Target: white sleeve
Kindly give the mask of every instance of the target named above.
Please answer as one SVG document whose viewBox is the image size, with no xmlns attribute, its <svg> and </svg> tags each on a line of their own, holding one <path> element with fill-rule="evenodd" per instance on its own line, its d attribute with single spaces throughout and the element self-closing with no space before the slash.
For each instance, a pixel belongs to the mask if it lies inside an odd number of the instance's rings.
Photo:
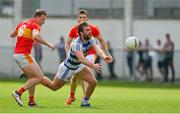
<svg viewBox="0 0 180 114">
<path fill-rule="evenodd" d="M 82 45 L 79 43 L 72 43 L 71 46 L 71 48 L 73 52 L 78 51 L 82 51 Z"/>
<path fill-rule="evenodd" d="M 32 33 L 33 39 L 35 35 L 40 34 L 39 30 L 37 29 L 33 29 Z"/>
<path fill-rule="evenodd" d="M 97 44 L 97 42 L 95 38 L 93 37 L 88 41 L 92 44 L 91 45 Z"/>
</svg>

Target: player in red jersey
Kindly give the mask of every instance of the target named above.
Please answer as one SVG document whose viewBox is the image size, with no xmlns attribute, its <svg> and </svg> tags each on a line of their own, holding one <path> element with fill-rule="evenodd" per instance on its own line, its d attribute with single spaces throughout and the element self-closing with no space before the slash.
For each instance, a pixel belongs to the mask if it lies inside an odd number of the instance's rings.
<svg viewBox="0 0 180 114">
<path fill-rule="evenodd" d="M 34 14 L 34 18 L 28 20 L 20 23 L 16 28 L 10 35 L 12 38 L 16 38 L 17 36 L 17 40 L 13 55 L 15 60 L 23 72 L 27 75 L 28 81 L 21 87 L 12 93 L 12 95 L 15 99 L 17 103 L 21 106 L 23 106 L 23 104 L 21 100 L 21 96 L 27 89 L 29 92 L 29 100 L 28 105 L 30 106 L 34 106 L 37 104 L 34 102 L 34 98 L 35 86 L 43 81 L 44 74 L 42 72 L 39 66 L 30 54 L 31 54 L 32 46 L 34 41 L 36 41 L 47 46 L 53 50 L 54 50 L 54 45 L 50 43 L 45 40 L 40 36 L 40 32 L 41 26 L 45 23 L 46 17 L 46 13 L 44 10 L 40 9 L 38 9 Z"/>
<path fill-rule="evenodd" d="M 88 20 L 88 14 L 86 10 L 80 10 L 78 13 L 77 17 L 77 21 L 78 23 L 74 26 L 72 28 L 69 33 L 69 35 L 65 45 L 66 52 L 67 54 L 70 48 L 70 45 L 73 39 L 78 37 L 78 29 L 77 29 L 79 24 L 83 21 L 87 22 Z M 92 24 L 88 24 L 90 25 L 91 32 L 93 37 L 98 39 L 104 52 L 105 52 L 105 54 L 111 58 L 113 57 L 109 54 L 108 49 L 103 37 L 102 36 L 97 26 L 96 26 Z M 72 102 L 75 101 L 75 91 L 77 87 L 77 79 L 79 79 L 75 76 L 74 75 L 71 79 L 70 88 L 70 95 L 68 99 L 67 99 L 65 104 L 67 105 L 71 105 Z M 90 61 L 95 62 L 97 55 L 96 57 L 96 53 L 94 49 L 92 48 L 88 51 L 88 55 L 85 57 Z M 87 83 L 83 81 L 82 82 L 83 92 L 85 93 L 87 85 Z"/>
</svg>

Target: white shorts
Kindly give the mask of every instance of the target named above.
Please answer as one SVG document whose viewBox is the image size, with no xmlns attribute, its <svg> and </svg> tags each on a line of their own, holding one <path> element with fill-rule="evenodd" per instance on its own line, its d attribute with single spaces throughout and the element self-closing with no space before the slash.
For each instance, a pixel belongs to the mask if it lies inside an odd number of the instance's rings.
<svg viewBox="0 0 180 114">
<path fill-rule="evenodd" d="M 16 62 L 19 66 L 23 68 L 24 67 L 30 64 L 34 63 L 35 60 L 34 59 L 30 54 L 13 54 L 13 56 Z"/>
<path fill-rule="evenodd" d="M 80 65 L 78 69 L 74 70 L 72 70 L 68 68 L 64 65 L 64 62 L 60 64 L 59 67 L 58 71 L 56 75 L 59 79 L 64 81 L 68 81 L 71 77 L 72 76 L 77 73 L 81 71 L 82 71 L 85 66 L 86 65 L 80 64 Z"/>
<path fill-rule="evenodd" d="M 91 55 L 87 55 L 86 58 L 87 59 L 90 61 L 95 63 L 95 62 L 97 58 L 96 54 L 89 54 Z"/>
</svg>

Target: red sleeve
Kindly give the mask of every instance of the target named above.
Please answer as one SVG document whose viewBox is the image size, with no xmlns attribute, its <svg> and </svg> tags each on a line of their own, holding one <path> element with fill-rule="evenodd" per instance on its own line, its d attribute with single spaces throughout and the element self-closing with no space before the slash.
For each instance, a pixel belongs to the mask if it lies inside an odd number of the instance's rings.
<svg viewBox="0 0 180 114">
<path fill-rule="evenodd" d="M 98 27 L 94 25 L 91 25 L 91 30 L 92 34 L 94 37 L 98 37 L 100 35 L 100 31 Z"/>
<path fill-rule="evenodd" d="M 16 31 L 18 31 L 19 27 L 22 23 L 18 24 L 16 27 Z"/>
<path fill-rule="evenodd" d="M 77 27 L 73 26 L 75 27 L 72 27 L 68 35 L 70 38 L 74 38 L 78 36 L 76 35 L 77 29 Z"/>
<path fill-rule="evenodd" d="M 36 29 L 40 31 L 40 26 L 38 24 L 34 23 L 31 25 L 32 32 L 35 28 Z"/>
<path fill-rule="evenodd" d="M 18 31 L 18 29 L 19 25 L 17 26 L 16 27 L 16 31 Z"/>
</svg>

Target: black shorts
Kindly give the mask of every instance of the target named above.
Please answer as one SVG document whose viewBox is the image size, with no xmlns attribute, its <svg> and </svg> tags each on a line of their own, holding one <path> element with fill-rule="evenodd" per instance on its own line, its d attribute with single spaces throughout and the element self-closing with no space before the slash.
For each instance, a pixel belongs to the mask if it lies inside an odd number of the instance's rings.
<svg viewBox="0 0 180 114">
<path fill-rule="evenodd" d="M 164 67 L 164 61 L 159 61 L 158 64 L 158 68 L 160 69 Z"/>
<path fill-rule="evenodd" d="M 145 69 L 152 68 L 152 60 L 145 60 L 144 63 L 144 67 Z"/>
</svg>

